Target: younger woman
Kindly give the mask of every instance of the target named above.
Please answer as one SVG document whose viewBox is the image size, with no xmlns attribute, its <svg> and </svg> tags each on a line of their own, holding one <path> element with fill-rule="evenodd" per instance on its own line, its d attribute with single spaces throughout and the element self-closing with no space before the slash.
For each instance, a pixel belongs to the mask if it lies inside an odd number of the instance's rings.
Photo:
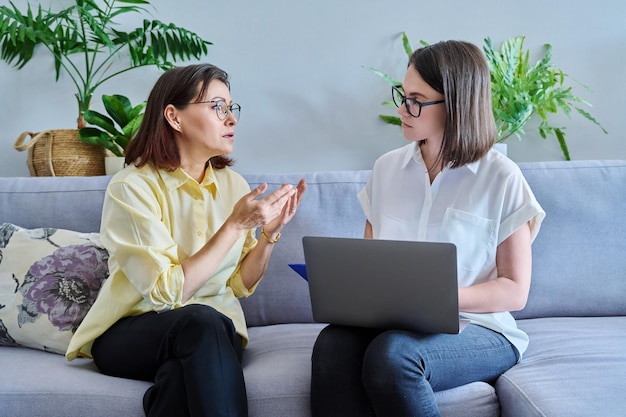
<svg viewBox="0 0 626 417">
<path fill-rule="evenodd" d="M 492 382 L 520 359 L 528 343 L 527 335 L 518 329 L 509 311 L 523 309 L 528 296 L 531 277 L 531 243 L 538 232 L 544 213 L 515 163 L 493 149 L 495 126 L 491 106 L 490 73 L 482 52 L 473 44 L 450 40 L 416 50 L 412 55 L 402 84 L 391 89 L 402 121 L 403 134 L 410 144 L 383 155 L 376 162 L 369 182 L 358 196 L 366 216 L 364 238 L 453 242 L 457 245 L 460 316 L 472 321 L 460 334 L 421 334 L 391 329 L 384 330 L 331 325 L 321 332 L 313 350 L 311 396 L 313 417 L 354 416 L 440 416 L 433 393 L 476 381 Z"/>
</svg>

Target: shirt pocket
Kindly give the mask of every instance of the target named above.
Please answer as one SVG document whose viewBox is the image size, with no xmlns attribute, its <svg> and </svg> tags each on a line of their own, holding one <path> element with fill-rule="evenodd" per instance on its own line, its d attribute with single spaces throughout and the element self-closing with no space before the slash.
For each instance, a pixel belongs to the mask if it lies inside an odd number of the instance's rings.
<svg viewBox="0 0 626 417">
<path fill-rule="evenodd" d="M 488 258 L 495 258 L 495 252 L 497 233 L 496 221 L 456 209 L 447 208 L 442 221 L 441 230 L 441 235 L 442 241 L 450 242 L 455 244 L 457 248 L 457 263 L 459 268 L 473 272 L 480 271 L 484 266 Z"/>
</svg>

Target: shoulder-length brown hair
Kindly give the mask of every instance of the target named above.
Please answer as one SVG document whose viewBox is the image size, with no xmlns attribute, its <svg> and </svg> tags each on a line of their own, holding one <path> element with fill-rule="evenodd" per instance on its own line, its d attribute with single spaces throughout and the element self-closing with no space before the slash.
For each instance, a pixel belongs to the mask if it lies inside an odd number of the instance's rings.
<svg viewBox="0 0 626 417">
<path fill-rule="evenodd" d="M 478 160 L 488 152 L 495 142 L 496 130 L 492 107 L 490 73 L 485 56 L 476 45 L 461 41 L 445 41 L 418 49 L 410 56 L 409 65 L 417 71 L 427 84 L 444 96 L 446 109 L 446 119 L 442 146 L 439 157 L 442 165 L 452 162 L 452 167 L 459 167 Z"/>
<path fill-rule="evenodd" d="M 159 168 L 169 170 L 174 170 L 180 167 L 181 163 L 179 150 L 175 141 L 174 130 L 166 120 L 164 114 L 165 107 L 170 104 L 179 109 L 183 109 L 190 103 L 201 99 L 204 95 L 210 82 L 214 80 L 222 81 L 230 89 L 228 74 L 220 68 L 210 64 L 196 64 L 187 66 L 174 68 L 163 73 L 154 86 L 148 98 L 143 121 L 136 135 L 127 148 L 125 159 L 126 165 L 135 164 L 138 168 L 149 163 Z M 223 154 L 212 158 L 206 162 L 218 170 L 233 164 L 233 160 Z"/>
</svg>

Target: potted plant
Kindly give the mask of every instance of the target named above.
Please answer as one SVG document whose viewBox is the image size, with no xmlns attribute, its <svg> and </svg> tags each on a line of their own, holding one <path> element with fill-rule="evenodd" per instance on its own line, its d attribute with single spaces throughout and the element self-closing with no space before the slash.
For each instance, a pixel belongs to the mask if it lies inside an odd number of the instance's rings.
<svg viewBox="0 0 626 417">
<path fill-rule="evenodd" d="M 85 121 L 92 126 L 83 127 L 79 131 L 79 137 L 83 142 L 105 148 L 105 174 L 111 175 L 123 168 L 126 148 L 137 132 L 143 119 L 146 102 L 133 106 L 128 98 L 122 95 L 102 95 L 102 101 L 108 116 L 93 110 L 85 110 L 84 115 Z"/>
<path fill-rule="evenodd" d="M 78 129 L 85 127 L 84 114 L 90 107 L 94 93 L 102 84 L 119 75 L 133 69 L 150 66 L 165 70 L 172 68 L 177 60 L 198 59 L 207 54 L 210 43 L 189 30 L 157 20 L 144 19 L 140 26 L 130 31 L 122 31 L 117 22 L 120 17 L 134 13 L 147 13 L 148 0 L 72 0 L 67 7 L 57 11 L 27 4 L 23 12 L 12 1 L 9 6 L 0 6 L 0 59 L 21 70 L 42 47 L 50 53 L 54 60 L 56 81 L 62 73 L 70 77 L 75 86 L 78 109 Z"/>
<path fill-rule="evenodd" d="M 551 45 L 546 43 L 544 56 L 534 64 L 530 64 L 529 51 L 524 49 L 524 36 L 517 36 L 503 42 L 499 51 L 494 48 L 490 38 L 486 38 L 483 50 L 487 59 L 491 75 L 493 110 L 498 134 L 496 142 L 501 143 L 514 134 L 521 141 L 526 123 L 536 114 L 540 119 L 538 129 L 541 137 L 545 139 L 549 136 L 554 136 L 558 141 L 565 160 L 571 160 L 565 137 L 565 127 L 555 127 L 548 118 L 560 111 L 569 117 L 574 110 L 607 133 L 598 121 L 577 104 L 591 105 L 573 93 L 571 87 L 564 85 L 568 76 L 551 62 Z M 405 32 L 401 34 L 405 52 L 410 56 L 413 52 Z M 400 119 L 395 116 L 380 115 L 386 123 L 400 125 Z M 392 85 L 401 84 L 380 71 L 369 68 Z M 392 101 L 384 101 L 384 105 L 393 105 Z M 422 46 L 428 43 L 421 41 Z"/>
</svg>

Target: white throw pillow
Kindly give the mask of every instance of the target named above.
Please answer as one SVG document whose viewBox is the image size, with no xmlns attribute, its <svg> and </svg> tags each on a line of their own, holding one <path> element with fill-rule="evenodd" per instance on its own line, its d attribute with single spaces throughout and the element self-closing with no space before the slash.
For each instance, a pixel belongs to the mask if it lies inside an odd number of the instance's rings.
<svg viewBox="0 0 626 417">
<path fill-rule="evenodd" d="M 108 276 L 108 253 L 101 245 L 98 233 L 81 233 L 68 230 L 47 228 L 27 229 L 8 223 L 0 224 L 0 345 L 11 346 L 17 345 L 64 354 L 74 332 L 94 302 L 103 282 Z"/>
</svg>

